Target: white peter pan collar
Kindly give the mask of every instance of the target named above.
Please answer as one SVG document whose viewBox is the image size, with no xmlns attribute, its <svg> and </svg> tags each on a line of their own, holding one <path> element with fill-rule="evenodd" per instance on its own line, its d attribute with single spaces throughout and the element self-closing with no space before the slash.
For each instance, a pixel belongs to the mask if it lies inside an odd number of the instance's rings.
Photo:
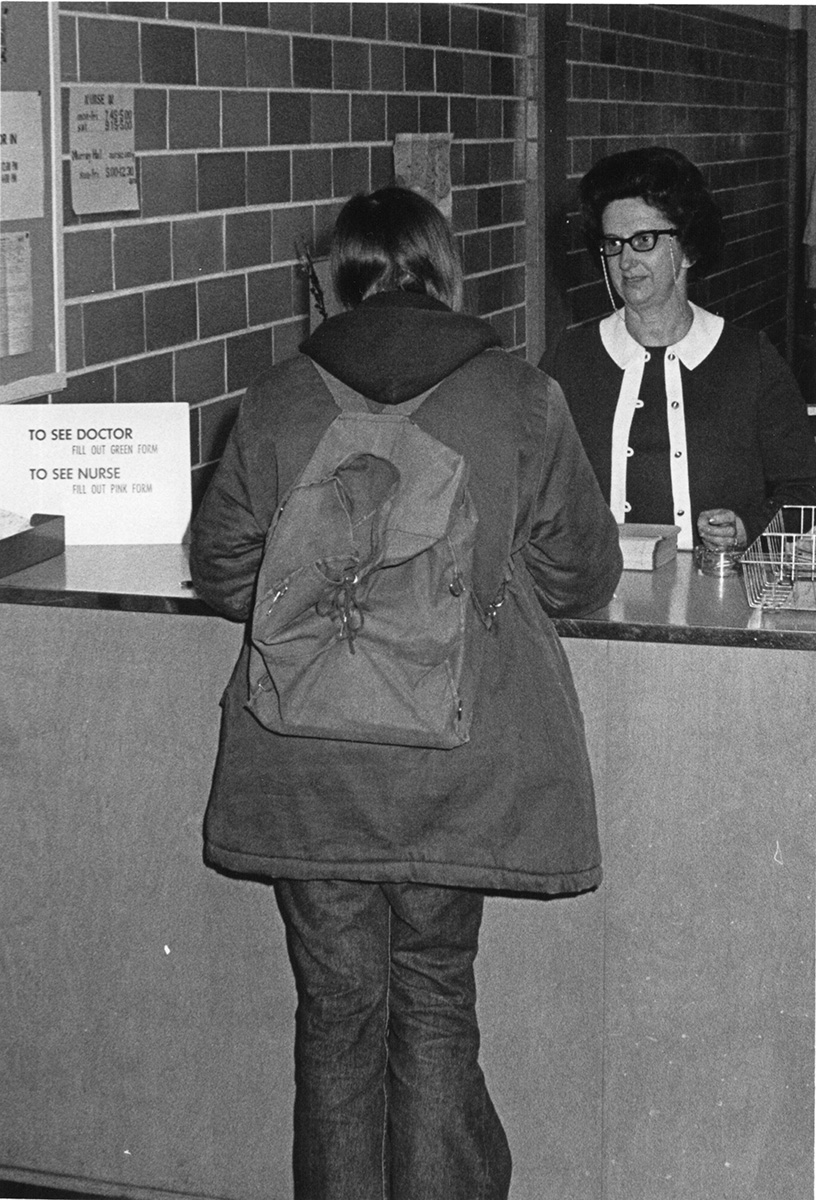
<svg viewBox="0 0 816 1200">
<path fill-rule="evenodd" d="M 724 319 L 690 302 L 693 315 L 692 325 L 684 337 L 672 346 L 671 350 L 687 369 L 694 369 L 711 353 L 720 338 L 724 325 Z M 600 321 L 600 334 L 604 348 L 619 368 L 624 370 L 634 362 L 643 360 L 646 348 L 636 341 L 627 330 L 621 309 Z"/>
</svg>

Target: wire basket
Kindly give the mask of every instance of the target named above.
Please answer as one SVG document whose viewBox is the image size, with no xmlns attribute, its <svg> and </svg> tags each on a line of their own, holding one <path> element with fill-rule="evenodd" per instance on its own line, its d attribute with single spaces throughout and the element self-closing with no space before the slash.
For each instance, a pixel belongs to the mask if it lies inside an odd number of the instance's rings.
<svg viewBox="0 0 816 1200">
<path fill-rule="evenodd" d="M 754 608 L 816 610 L 816 506 L 798 505 L 786 505 L 779 509 L 763 532 L 746 550 L 741 558 L 743 580 L 749 605 Z"/>
</svg>

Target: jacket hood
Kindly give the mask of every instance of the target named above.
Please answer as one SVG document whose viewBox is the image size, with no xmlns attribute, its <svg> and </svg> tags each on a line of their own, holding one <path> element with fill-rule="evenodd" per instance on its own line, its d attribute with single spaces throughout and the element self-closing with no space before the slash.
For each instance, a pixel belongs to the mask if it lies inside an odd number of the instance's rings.
<svg viewBox="0 0 816 1200">
<path fill-rule="evenodd" d="M 356 308 L 328 319 L 315 330 L 299 349 L 331 374 L 376 403 L 388 405 L 398 404 L 433 387 L 459 367 L 486 349 L 502 345 L 500 338 L 487 321 L 453 312 L 448 306 L 430 297 L 410 292 L 376 293 Z"/>
</svg>

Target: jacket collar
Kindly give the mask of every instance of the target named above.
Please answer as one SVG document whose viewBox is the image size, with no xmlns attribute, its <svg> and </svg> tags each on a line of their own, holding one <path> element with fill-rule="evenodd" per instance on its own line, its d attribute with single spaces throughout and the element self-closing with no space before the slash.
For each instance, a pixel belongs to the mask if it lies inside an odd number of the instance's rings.
<svg viewBox="0 0 816 1200">
<path fill-rule="evenodd" d="M 671 348 L 685 367 L 692 371 L 709 355 L 716 345 L 724 327 L 724 319 L 692 303 L 693 321 L 688 333 Z M 620 309 L 600 321 L 600 333 L 604 348 L 619 368 L 623 369 L 642 358 L 644 347 L 629 334 Z"/>
</svg>

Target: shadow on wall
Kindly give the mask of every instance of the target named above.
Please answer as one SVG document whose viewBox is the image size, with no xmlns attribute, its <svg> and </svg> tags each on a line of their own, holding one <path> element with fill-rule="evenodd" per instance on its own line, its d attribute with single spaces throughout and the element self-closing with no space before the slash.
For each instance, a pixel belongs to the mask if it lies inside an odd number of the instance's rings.
<svg viewBox="0 0 816 1200">
<path fill-rule="evenodd" d="M 810 288 L 805 291 L 803 300 L 801 318 L 798 324 L 799 331 L 796 339 L 794 368 L 800 388 L 809 406 L 816 406 L 816 288 Z M 816 438 L 816 416 L 810 416 L 811 427 Z"/>
</svg>

